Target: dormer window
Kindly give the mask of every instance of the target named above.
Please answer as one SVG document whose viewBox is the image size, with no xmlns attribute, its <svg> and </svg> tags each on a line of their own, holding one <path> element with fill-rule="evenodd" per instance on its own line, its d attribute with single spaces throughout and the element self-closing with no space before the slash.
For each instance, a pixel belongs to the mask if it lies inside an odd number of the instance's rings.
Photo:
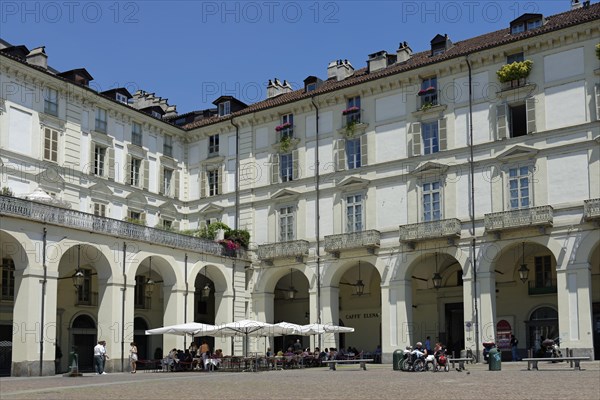
<svg viewBox="0 0 600 400">
<path fill-rule="evenodd" d="M 452 47 L 452 43 L 447 34 L 443 35 L 438 34 L 430 41 L 431 47 L 431 56 L 434 56 L 442 54 L 447 50 Z"/>
<path fill-rule="evenodd" d="M 322 83 L 322 80 L 315 76 L 309 76 L 304 80 L 304 84 L 305 92 L 311 92 L 317 90 Z"/>
<path fill-rule="evenodd" d="M 316 90 L 317 86 L 316 82 L 312 82 L 314 83 L 307 84 L 306 88 L 306 92 L 310 92 Z"/>
<path fill-rule="evenodd" d="M 162 115 L 158 112 L 153 110 L 152 112 L 151 110 L 151 115 L 156 118 L 162 118 Z"/>
<path fill-rule="evenodd" d="M 528 13 L 522 15 L 510 23 L 510 30 L 511 34 L 518 34 L 523 32 L 528 31 L 541 27 L 543 24 L 543 14 L 532 14 Z"/>
<path fill-rule="evenodd" d="M 218 115 L 221 116 L 225 116 L 230 114 L 231 112 L 231 105 L 230 101 L 226 101 L 218 104 Z"/>
<path fill-rule="evenodd" d="M 126 96 L 122 94 L 117 92 L 116 95 L 116 100 L 119 102 L 126 104 L 128 104 L 128 100 L 127 96 Z"/>
</svg>

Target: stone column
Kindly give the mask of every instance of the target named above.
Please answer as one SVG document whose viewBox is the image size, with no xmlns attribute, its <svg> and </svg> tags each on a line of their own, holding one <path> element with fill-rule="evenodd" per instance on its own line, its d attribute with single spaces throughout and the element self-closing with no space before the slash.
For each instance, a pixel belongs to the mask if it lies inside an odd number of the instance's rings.
<svg viewBox="0 0 600 400">
<path fill-rule="evenodd" d="M 402 349 L 411 344 L 414 338 L 413 321 L 412 315 L 413 311 L 412 284 L 411 280 L 396 280 L 390 282 L 389 291 L 389 329 L 388 334 L 389 340 L 385 340 L 385 332 L 384 335 L 384 343 L 382 344 L 383 358 L 383 362 L 391 362 L 393 350 Z"/>
<path fill-rule="evenodd" d="M 233 321 L 233 293 L 230 291 L 218 292 L 216 291 L 214 295 L 215 297 L 215 324 L 217 325 Z M 231 354 L 231 338 L 226 338 L 217 336 L 215 339 L 215 349 L 219 348 L 223 350 L 224 354 Z"/>
<path fill-rule="evenodd" d="M 480 347 L 483 341 L 492 341 L 496 342 L 496 304 L 495 281 L 495 272 L 478 272 L 478 285 L 477 296 L 479 300 L 479 319 L 481 324 L 480 331 L 480 338 L 481 336 Z M 465 326 L 465 342 L 468 335 Z"/>
<path fill-rule="evenodd" d="M 322 323 L 322 324 L 339 325 L 339 287 L 326 286 L 321 288 Z M 323 334 L 321 339 L 323 348 L 330 347 L 338 347 L 337 338 L 335 334 Z"/>
<path fill-rule="evenodd" d="M 163 287 L 163 310 L 164 314 L 163 319 L 163 326 L 181 324 L 183 320 L 183 309 L 185 302 L 185 288 L 181 288 L 176 285 L 169 286 L 165 285 Z M 163 351 L 166 355 L 172 348 L 183 348 L 184 342 L 183 336 L 173 335 L 163 335 Z"/>
<path fill-rule="evenodd" d="M 127 303 L 123 301 L 123 283 L 115 280 L 109 282 L 105 279 L 98 279 L 98 320 L 97 333 L 98 340 L 105 340 L 108 359 L 105 364 L 105 370 L 108 372 L 115 372 L 125 370 L 128 363 L 128 343 L 122 346 L 122 340 L 123 327 L 127 328 L 127 323 L 132 322 L 132 313 L 127 320 Z M 124 312 L 125 314 L 125 325 L 122 325 L 122 318 Z M 121 281 L 123 277 L 118 277 Z M 130 330 L 132 336 L 132 326 Z"/>
<path fill-rule="evenodd" d="M 42 306 L 43 268 L 33 256 L 30 260 L 31 264 L 24 270 L 15 270 L 15 296 L 13 310 L 12 363 L 11 376 L 40 376 L 40 341 L 43 340 L 42 368 L 42 375 L 55 375 L 55 369 L 56 311 L 57 273 L 48 273 L 46 282 L 44 311 L 44 326 L 41 325 Z"/>
<path fill-rule="evenodd" d="M 274 293 L 261 292 L 263 293 L 253 293 L 252 298 L 255 319 L 259 321 L 264 321 L 270 323 L 274 323 Z M 251 346 L 249 351 L 254 352 L 264 352 L 267 347 L 273 348 L 272 336 L 264 336 L 257 339 L 250 340 Z"/>
<path fill-rule="evenodd" d="M 559 327 L 560 347 L 573 349 L 576 356 L 590 356 L 592 360 L 594 354 L 593 343 L 593 326 L 591 286 L 592 285 L 590 264 L 585 262 L 568 264 L 566 268 L 557 268 L 557 294 L 559 321 Z"/>
</svg>

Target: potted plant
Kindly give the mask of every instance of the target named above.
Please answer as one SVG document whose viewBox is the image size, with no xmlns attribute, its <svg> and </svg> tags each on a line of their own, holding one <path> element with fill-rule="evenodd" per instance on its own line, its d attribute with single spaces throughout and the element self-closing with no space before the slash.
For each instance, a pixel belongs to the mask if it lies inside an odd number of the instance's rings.
<svg viewBox="0 0 600 400">
<path fill-rule="evenodd" d="M 291 149 L 293 145 L 292 138 L 292 137 L 286 135 L 282 135 L 280 139 L 279 144 L 280 151 L 284 153 L 288 153 Z"/>
<path fill-rule="evenodd" d="M 431 102 L 426 102 L 421 105 L 420 111 L 426 111 L 433 107 L 433 103 Z"/>
<path fill-rule="evenodd" d="M 419 96 L 423 96 L 427 94 L 433 93 L 436 89 L 435 87 L 431 86 L 428 87 L 423 89 L 421 89 L 418 93 Z"/>
<path fill-rule="evenodd" d="M 284 130 L 286 130 L 292 127 L 292 124 L 288 122 L 286 122 L 280 125 L 276 126 L 275 130 L 277 131 L 275 132 L 280 132 Z"/>
<path fill-rule="evenodd" d="M 525 84 L 525 79 L 531 71 L 533 63 L 531 60 L 525 60 L 521 62 L 514 62 L 510 64 L 506 64 L 497 71 L 497 77 L 501 83 L 510 83 L 510 87 L 514 87 L 521 86 Z"/>
<path fill-rule="evenodd" d="M 359 107 L 355 106 L 352 106 L 348 108 L 344 110 L 343 110 L 342 114 L 346 116 L 347 115 L 353 114 L 358 112 L 360 111 Z"/>
</svg>

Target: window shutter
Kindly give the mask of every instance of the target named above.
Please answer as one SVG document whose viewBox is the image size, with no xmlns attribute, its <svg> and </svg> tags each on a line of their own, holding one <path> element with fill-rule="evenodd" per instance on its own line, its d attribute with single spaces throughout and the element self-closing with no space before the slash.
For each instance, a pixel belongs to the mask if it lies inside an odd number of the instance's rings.
<svg viewBox="0 0 600 400">
<path fill-rule="evenodd" d="M 94 174 L 95 160 L 95 148 L 96 146 L 94 142 L 90 142 L 90 149 L 89 168 L 89 174 Z"/>
<path fill-rule="evenodd" d="M 143 189 L 148 190 L 149 188 L 149 162 L 148 160 L 144 160 L 142 161 L 143 167 Z"/>
<path fill-rule="evenodd" d="M 368 140 L 367 135 L 361 135 L 360 138 L 361 164 L 361 166 L 365 166 L 368 165 Z"/>
<path fill-rule="evenodd" d="M 438 129 L 439 145 L 439 149 L 440 151 L 447 150 L 447 118 L 443 118 L 438 121 Z"/>
<path fill-rule="evenodd" d="M 272 154 L 271 157 L 271 164 L 270 162 L 271 168 L 271 184 L 275 184 L 279 183 L 279 154 Z"/>
<path fill-rule="evenodd" d="M 115 177 L 114 158 L 114 149 L 111 147 L 109 147 L 106 152 L 107 156 L 106 165 L 107 170 L 108 168 L 108 177 L 109 179 L 114 181 Z"/>
<path fill-rule="evenodd" d="M 596 119 L 599 120 L 600 120 L 600 84 L 596 84 L 595 87 L 595 93 L 596 113 Z"/>
<path fill-rule="evenodd" d="M 172 191 L 174 198 L 179 199 L 180 191 L 180 171 L 174 171 L 173 176 L 174 174 L 174 190 L 172 190 Z"/>
<path fill-rule="evenodd" d="M 200 176 L 200 197 L 205 199 L 206 195 L 207 175 L 207 172 L 205 168 L 204 167 L 201 171 Z"/>
<path fill-rule="evenodd" d="M 421 156 L 421 122 L 415 122 L 410 125 L 410 129 L 408 137 L 409 138 L 408 145 L 409 156 Z"/>
<path fill-rule="evenodd" d="M 146 226 L 146 213 L 142 212 L 141 214 L 140 212 L 140 221 L 142 221 Z"/>
<path fill-rule="evenodd" d="M 132 183 L 131 178 L 132 158 L 129 154 L 126 157 L 126 168 L 124 172 L 125 174 L 125 183 L 131 185 Z"/>
<path fill-rule="evenodd" d="M 507 104 L 500 104 L 496 106 L 497 128 L 497 139 L 500 140 L 506 139 L 508 136 L 508 118 L 507 120 L 508 112 L 508 108 Z"/>
<path fill-rule="evenodd" d="M 346 169 L 346 164 L 345 143 L 345 139 L 339 139 L 335 141 L 334 156 L 336 171 L 341 171 Z"/>
<path fill-rule="evenodd" d="M 160 168 L 159 179 L 159 194 L 165 194 L 164 175 L 164 167 L 161 166 Z"/>
<path fill-rule="evenodd" d="M 297 150 L 293 150 L 292 153 L 292 170 L 293 168 L 292 175 L 292 179 L 295 180 L 299 179 L 300 175 L 299 162 L 299 151 Z"/>
<path fill-rule="evenodd" d="M 199 223 L 199 229 L 205 229 L 207 228 L 207 224 L 205 220 L 200 220 Z"/>
<path fill-rule="evenodd" d="M 219 175 L 218 178 L 218 189 L 217 187 L 218 193 L 219 195 L 223 194 L 223 189 L 225 186 L 226 170 L 225 172 L 224 166 L 220 166 L 218 170 Z"/>
<path fill-rule="evenodd" d="M 530 97 L 525 99 L 526 107 L 527 130 L 527 134 L 536 132 L 535 108 L 536 99 L 532 97 Z"/>
</svg>

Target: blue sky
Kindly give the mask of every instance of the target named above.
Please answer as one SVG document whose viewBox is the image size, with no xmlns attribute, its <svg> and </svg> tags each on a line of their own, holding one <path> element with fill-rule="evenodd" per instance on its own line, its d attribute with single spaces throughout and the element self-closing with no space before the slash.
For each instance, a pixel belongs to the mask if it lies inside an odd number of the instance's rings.
<svg viewBox="0 0 600 400">
<path fill-rule="evenodd" d="M 296 89 L 308 75 L 314 75 L 326 80 L 326 65 L 334 59 L 348 59 L 357 70 L 365 66 L 368 54 L 381 50 L 395 52 L 400 41 L 407 41 L 414 51 L 423 51 L 429 47 L 429 42 L 437 33 L 447 34 L 454 42 L 506 27 L 511 20 L 526 12 L 538 12 L 548 16 L 570 9 L 570 0 L 520 1 L 245 1 L 61 1 L 30 2 L 0 1 L 0 37 L 13 44 L 24 44 L 30 49 L 44 45 L 49 58 L 49 65 L 61 71 L 83 67 L 94 76 L 93 87 L 102 90 L 125 86 L 132 92 L 142 89 L 169 99 L 170 104 L 176 104 L 179 113 L 212 107 L 211 102 L 221 95 L 232 95 L 249 104 L 265 99 L 267 79 L 276 78 L 289 80 Z"/>
</svg>

